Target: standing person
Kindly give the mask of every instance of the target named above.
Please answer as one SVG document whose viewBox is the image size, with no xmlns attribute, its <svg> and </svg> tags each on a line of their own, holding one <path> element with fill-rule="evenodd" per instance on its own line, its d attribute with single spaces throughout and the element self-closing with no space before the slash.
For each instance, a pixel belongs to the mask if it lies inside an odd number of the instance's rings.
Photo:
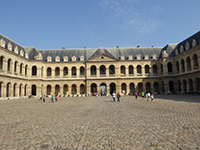
<svg viewBox="0 0 200 150">
<path fill-rule="evenodd" d="M 45 104 L 45 94 L 43 97 L 43 101 Z"/>
<path fill-rule="evenodd" d="M 144 98 L 144 94 L 145 95 L 143 91 L 142 92 L 141 96 L 142 94 L 142 98 Z"/>
<path fill-rule="evenodd" d="M 42 99 L 43 95 L 41 93 L 39 101 L 41 100 L 42 102 Z"/>
<path fill-rule="evenodd" d="M 54 96 L 52 94 L 51 100 L 53 104 L 54 101 Z"/>
<path fill-rule="evenodd" d="M 137 99 L 138 93 L 136 91 L 135 95 L 136 101 Z"/>
<path fill-rule="evenodd" d="M 150 93 L 148 91 L 148 100 L 150 100 Z"/>
<path fill-rule="evenodd" d="M 113 96 L 113 100 L 115 103 L 115 97 L 116 95 L 115 90 L 112 95 Z"/>
<path fill-rule="evenodd" d="M 120 101 L 121 94 L 120 96 L 119 91 L 117 95 L 118 101 L 119 103 Z"/>
<path fill-rule="evenodd" d="M 56 102 L 58 102 L 58 98 L 56 94 L 55 101 Z"/>
<path fill-rule="evenodd" d="M 151 98 L 151 103 L 153 101 L 155 103 L 154 99 L 154 95 L 152 93 Z"/>
<path fill-rule="evenodd" d="M 148 100 L 148 94 L 146 92 L 146 96 L 145 94 L 146 97 L 147 102 Z"/>
</svg>

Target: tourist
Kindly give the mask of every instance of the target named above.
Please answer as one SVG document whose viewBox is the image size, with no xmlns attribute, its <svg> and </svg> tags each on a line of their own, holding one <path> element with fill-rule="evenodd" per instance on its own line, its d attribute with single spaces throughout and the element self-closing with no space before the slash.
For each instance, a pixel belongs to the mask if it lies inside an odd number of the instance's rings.
<svg viewBox="0 0 200 150">
<path fill-rule="evenodd" d="M 41 93 L 39 101 L 41 100 L 42 102 L 42 97 L 43 97 Z"/>
<path fill-rule="evenodd" d="M 45 104 L 45 94 L 43 97 L 43 101 Z"/>
<path fill-rule="evenodd" d="M 112 95 L 113 96 L 113 100 L 115 103 L 115 97 L 116 95 L 115 90 Z"/>
<path fill-rule="evenodd" d="M 136 101 L 137 99 L 138 93 L 136 91 L 135 95 Z"/>
<path fill-rule="evenodd" d="M 142 94 L 142 98 L 144 98 L 145 93 L 142 91 L 141 96 Z"/>
<path fill-rule="evenodd" d="M 55 101 L 56 102 L 58 102 L 58 98 L 56 94 Z"/>
<path fill-rule="evenodd" d="M 154 102 L 155 103 L 154 99 L 154 95 L 152 93 L 151 98 L 151 102 Z"/>
<path fill-rule="evenodd" d="M 148 94 L 146 92 L 146 96 L 145 94 L 146 97 L 147 102 L 148 100 Z"/>
<path fill-rule="evenodd" d="M 148 100 L 150 100 L 150 93 L 148 91 Z"/>
<path fill-rule="evenodd" d="M 51 100 L 53 104 L 54 101 L 54 96 L 52 94 Z"/>
<path fill-rule="evenodd" d="M 99 97 L 99 99 L 101 95 L 100 91 L 98 95 Z"/>
<path fill-rule="evenodd" d="M 120 101 L 121 94 L 120 96 L 119 91 L 117 95 L 118 101 L 119 103 Z"/>
</svg>

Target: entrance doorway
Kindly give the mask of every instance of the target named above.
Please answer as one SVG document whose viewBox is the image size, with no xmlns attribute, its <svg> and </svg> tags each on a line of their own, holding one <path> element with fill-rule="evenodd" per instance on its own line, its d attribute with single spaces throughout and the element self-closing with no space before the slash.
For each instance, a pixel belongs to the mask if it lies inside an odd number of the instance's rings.
<svg viewBox="0 0 200 150">
<path fill-rule="evenodd" d="M 106 84 L 104 83 L 103 82 L 100 86 L 100 92 L 102 96 L 105 96 L 107 93 Z"/>
<path fill-rule="evenodd" d="M 116 93 L 116 84 L 115 83 L 111 83 L 110 86 L 110 94 L 113 95 L 111 94 L 115 91 Z"/>
</svg>

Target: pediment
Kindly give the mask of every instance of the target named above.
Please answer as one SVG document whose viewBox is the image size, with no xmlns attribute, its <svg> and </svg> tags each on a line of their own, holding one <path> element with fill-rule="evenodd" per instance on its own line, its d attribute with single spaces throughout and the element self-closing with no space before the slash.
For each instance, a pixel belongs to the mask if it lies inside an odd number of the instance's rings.
<svg viewBox="0 0 200 150">
<path fill-rule="evenodd" d="M 111 57 L 104 54 L 99 54 L 101 55 L 98 55 L 89 59 L 88 61 L 119 61 L 115 58 Z"/>
</svg>

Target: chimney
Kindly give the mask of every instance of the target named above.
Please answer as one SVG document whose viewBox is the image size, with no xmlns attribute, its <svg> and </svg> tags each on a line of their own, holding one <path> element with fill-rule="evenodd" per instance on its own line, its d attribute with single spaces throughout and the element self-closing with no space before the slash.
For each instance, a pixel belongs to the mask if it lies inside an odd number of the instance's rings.
<svg viewBox="0 0 200 150">
<path fill-rule="evenodd" d="M 86 49 L 86 47 L 83 48 Z"/>
<path fill-rule="evenodd" d="M 116 48 L 119 48 L 119 46 L 116 46 Z"/>
<path fill-rule="evenodd" d="M 151 47 L 153 48 L 155 46 L 152 45 Z"/>
<path fill-rule="evenodd" d="M 139 45 L 136 47 L 139 48 L 141 46 Z"/>
<path fill-rule="evenodd" d="M 62 49 L 65 49 L 65 47 L 62 47 Z"/>
</svg>

